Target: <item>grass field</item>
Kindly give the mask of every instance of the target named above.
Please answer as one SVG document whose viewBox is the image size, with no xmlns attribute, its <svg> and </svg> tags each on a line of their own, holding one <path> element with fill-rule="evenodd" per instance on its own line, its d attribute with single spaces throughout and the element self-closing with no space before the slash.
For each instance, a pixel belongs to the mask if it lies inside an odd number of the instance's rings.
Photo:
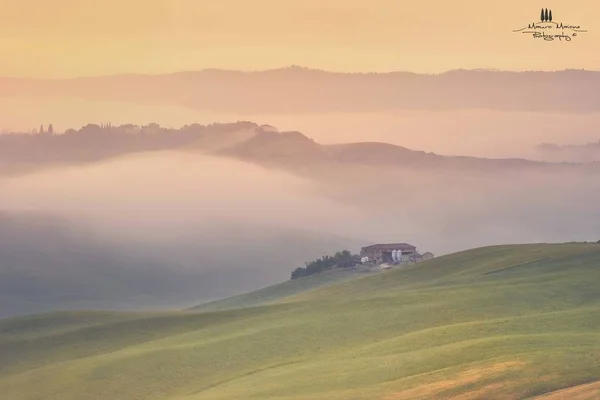
<svg viewBox="0 0 600 400">
<path fill-rule="evenodd" d="M 293 293 L 268 305 L 219 311 L 129 314 L 90 312 L 48 314 L 0 321 L 0 398 L 9 400 L 169 399 L 178 400 L 225 400 L 258 399 L 289 400 L 514 399 L 600 399 L 600 244 L 541 245 L 492 246 L 458 253 L 400 269 Z"/>
<path fill-rule="evenodd" d="M 309 276 L 300 279 L 290 280 L 248 293 L 206 303 L 193 307 L 189 310 L 196 311 L 216 311 L 240 308 L 245 308 L 268 304 L 317 288 L 355 279 L 363 278 L 369 274 L 337 270 Z"/>
</svg>

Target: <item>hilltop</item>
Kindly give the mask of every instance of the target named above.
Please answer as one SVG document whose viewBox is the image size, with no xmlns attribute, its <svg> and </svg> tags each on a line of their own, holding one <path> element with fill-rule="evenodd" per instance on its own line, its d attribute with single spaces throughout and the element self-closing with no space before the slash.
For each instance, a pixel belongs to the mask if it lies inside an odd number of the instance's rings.
<svg viewBox="0 0 600 400">
<path fill-rule="evenodd" d="M 575 243 L 492 246 L 448 255 L 408 267 L 298 293 L 268 305 L 222 311 L 131 314 L 95 313 L 59 313 L 0 321 L 0 389 L 5 396 L 19 400 L 43 398 L 50 400 L 129 399 L 214 400 L 253 399 L 356 400 L 447 399 L 452 398 L 553 399 L 577 394 L 582 399 L 597 399 L 600 371 L 600 297 L 597 289 L 600 282 L 600 244 Z"/>
<path fill-rule="evenodd" d="M 146 152 L 169 151 L 193 152 L 233 158 L 270 167 L 284 168 L 292 172 L 301 173 L 307 169 L 336 166 L 343 169 L 352 166 L 407 168 L 424 171 L 467 171 L 481 173 L 528 171 L 548 171 L 552 172 L 579 171 L 597 171 L 600 163 L 552 163 L 513 158 L 507 159 L 493 159 L 463 156 L 448 156 L 411 149 L 393 144 L 373 142 L 320 144 L 299 131 L 279 131 L 273 127 L 248 121 L 240 121 L 235 123 L 217 123 L 209 125 L 191 124 L 178 129 L 161 127 L 157 124 L 138 126 L 131 124 L 118 126 L 89 124 L 77 130 L 69 129 L 63 134 L 12 134 L 0 136 L 0 171 L 9 174 L 28 172 L 52 166 L 93 163 L 125 155 Z"/>
</svg>

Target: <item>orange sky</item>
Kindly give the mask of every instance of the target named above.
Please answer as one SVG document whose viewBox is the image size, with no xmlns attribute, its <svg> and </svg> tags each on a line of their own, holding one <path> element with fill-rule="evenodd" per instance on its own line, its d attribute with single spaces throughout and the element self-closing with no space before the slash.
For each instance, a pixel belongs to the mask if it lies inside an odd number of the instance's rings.
<svg viewBox="0 0 600 400">
<path fill-rule="evenodd" d="M 0 76 L 59 77 L 133 72 L 154 73 L 211 68 L 250 70 L 276 68 L 293 64 L 336 71 L 376 71 L 407 70 L 419 72 L 438 72 L 458 68 L 541 69 L 548 70 L 568 68 L 600 69 L 600 24 L 594 15 L 600 15 L 600 2 L 589 0 L 574 2 L 515 0 L 488 2 L 477 0 L 434 1 L 374 0 L 106 0 L 99 1 L 70 0 L 0 0 Z M 540 7 L 552 8 L 555 21 L 579 25 L 589 30 L 568 43 L 547 42 L 511 32 L 539 19 Z"/>
</svg>

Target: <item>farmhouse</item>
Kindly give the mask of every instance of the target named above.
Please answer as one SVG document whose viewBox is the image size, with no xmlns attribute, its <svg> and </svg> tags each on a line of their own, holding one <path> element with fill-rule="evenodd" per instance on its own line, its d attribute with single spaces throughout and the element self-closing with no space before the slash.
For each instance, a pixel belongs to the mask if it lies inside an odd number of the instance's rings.
<svg viewBox="0 0 600 400">
<path fill-rule="evenodd" d="M 361 257 L 368 257 L 370 261 L 378 263 L 392 263 L 396 262 L 405 263 L 410 262 L 418 256 L 417 250 L 415 246 L 405 243 L 394 243 L 390 244 L 377 244 L 361 248 Z M 400 256 L 398 256 L 398 252 L 400 252 Z"/>
</svg>

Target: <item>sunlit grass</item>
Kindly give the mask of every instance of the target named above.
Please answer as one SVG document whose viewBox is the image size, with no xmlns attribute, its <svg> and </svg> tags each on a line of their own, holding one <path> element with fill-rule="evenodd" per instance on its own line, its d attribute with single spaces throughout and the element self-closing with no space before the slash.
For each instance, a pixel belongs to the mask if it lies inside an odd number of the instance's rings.
<svg viewBox="0 0 600 400">
<path fill-rule="evenodd" d="M 272 304 L 241 309 L 203 312 L 117 314 L 113 313 L 60 313 L 0 321 L 0 397 L 10 399 L 80 400 L 97 399 L 137 399 L 226 400 L 251 399 L 300 400 L 443 399 L 526 399 L 600 379 L 600 244 L 571 244 L 567 245 L 527 245 L 490 247 L 459 253 L 401 269 L 304 291 L 282 287 L 267 289 L 253 299 Z M 578 390 L 591 393 L 594 386 L 587 385 Z"/>
</svg>

